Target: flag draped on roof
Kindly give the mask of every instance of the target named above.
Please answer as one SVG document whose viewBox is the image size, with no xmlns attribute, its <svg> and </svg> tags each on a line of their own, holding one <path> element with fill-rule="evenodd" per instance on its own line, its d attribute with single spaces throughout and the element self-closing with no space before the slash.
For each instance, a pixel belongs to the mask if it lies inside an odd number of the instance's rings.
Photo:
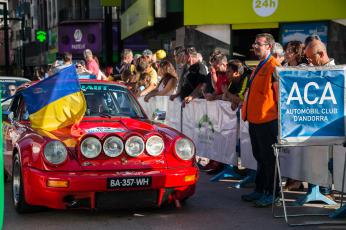
<svg viewBox="0 0 346 230">
<path fill-rule="evenodd" d="M 86 109 L 86 101 L 84 95 L 81 90 L 80 85 L 76 71 L 75 66 L 73 65 L 65 68 L 51 76 L 23 90 L 22 94 L 24 98 L 31 123 L 32 128 L 41 129 L 49 131 L 54 130 L 78 123 L 82 119 Z"/>
</svg>

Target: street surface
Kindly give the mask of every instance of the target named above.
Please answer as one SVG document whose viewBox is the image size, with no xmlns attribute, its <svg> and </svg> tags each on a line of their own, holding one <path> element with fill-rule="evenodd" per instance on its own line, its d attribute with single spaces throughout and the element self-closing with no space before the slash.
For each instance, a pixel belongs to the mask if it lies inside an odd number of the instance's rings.
<svg viewBox="0 0 346 230">
<path fill-rule="evenodd" d="M 209 182 L 210 176 L 202 172 L 196 194 L 191 198 L 187 202 L 181 209 L 177 209 L 173 206 L 164 207 L 159 209 L 141 210 L 113 211 L 103 211 L 93 212 L 82 210 L 73 210 L 63 211 L 51 210 L 22 215 L 17 214 L 14 210 L 11 201 L 11 183 L 7 182 L 5 186 L 5 206 L 4 229 L 15 230 L 27 230 L 31 229 L 40 230 L 67 229 L 76 230 L 114 229 L 165 230 L 185 229 L 188 230 L 219 230 L 223 229 L 227 230 L 234 229 L 238 230 L 245 229 L 250 230 L 257 229 L 273 230 L 282 229 L 293 229 L 286 224 L 283 219 L 273 219 L 271 212 L 271 208 L 254 208 L 251 203 L 242 202 L 240 199 L 241 194 L 251 192 L 251 188 L 241 189 L 232 189 L 230 181 L 214 182 Z M 299 227 L 294 229 L 346 229 L 346 226 L 311 226 L 309 227 Z"/>
</svg>

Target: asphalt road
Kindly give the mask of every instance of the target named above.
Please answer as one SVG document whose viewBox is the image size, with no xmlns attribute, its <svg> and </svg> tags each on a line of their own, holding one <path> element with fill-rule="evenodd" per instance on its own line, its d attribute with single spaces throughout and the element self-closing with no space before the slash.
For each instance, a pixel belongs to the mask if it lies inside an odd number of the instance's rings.
<svg viewBox="0 0 346 230">
<path fill-rule="evenodd" d="M 203 173 L 201 174 L 196 194 L 186 202 L 182 208 L 178 209 L 173 206 L 164 207 L 159 209 L 133 210 L 121 211 L 100 211 L 96 212 L 71 210 L 65 211 L 49 210 L 36 213 L 21 215 L 17 214 L 14 210 L 11 201 L 11 183 L 7 182 L 5 186 L 5 206 L 4 229 L 26 230 L 31 229 L 37 229 L 48 230 L 53 229 L 76 230 L 80 229 L 84 230 L 107 229 L 137 229 L 141 230 L 152 229 L 162 230 L 181 229 L 195 230 L 242 229 L 254 229 L 258 230 L 263 229 L 267 230 L 290 229 L 283 219 L 273 219 L 271 212 L 271 208 L 256 208 L 250 203 L 245 203 L 240 200 L 240 196 L 251 191 L 251 189 L 232 189 L 230 181 L 216 182 L 209 182 L 210 176 Z M 334 227 L 326 226 L 303 227 L 295 229 L 346 229 L 346 226 L 336 226 Z"/>
</svg>

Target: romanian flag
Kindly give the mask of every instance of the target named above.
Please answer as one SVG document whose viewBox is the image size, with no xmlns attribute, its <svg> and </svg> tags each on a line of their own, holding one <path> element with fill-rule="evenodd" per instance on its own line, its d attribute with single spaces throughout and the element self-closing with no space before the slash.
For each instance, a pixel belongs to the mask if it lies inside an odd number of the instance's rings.
<svg viewBox="0 0 346 230">
<path fill-rule="evenodd" d="M 82 119 L 86 109 L 86 101 L 84 95 L 81 90 L 75 66 L 72 65 L 63 69 L 51 76 L 29 87 L 22 91 L 22 94 L 24 98 L 31 123 L 31 127 L 37 129 L 42 129 L 48 131 L 53 131 L 68 126 L 76 124 Z"/>
</svg>

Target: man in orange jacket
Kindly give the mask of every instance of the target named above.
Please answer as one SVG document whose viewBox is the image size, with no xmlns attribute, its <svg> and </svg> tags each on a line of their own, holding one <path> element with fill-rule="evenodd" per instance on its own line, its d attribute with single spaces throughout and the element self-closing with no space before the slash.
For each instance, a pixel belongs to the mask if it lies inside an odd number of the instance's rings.
<svg viewBox="0 0 346 230">
<path fill-rule="evenodd" d="M 277 143 L 278 127 L 278 120 L 277 83 L 273 76 L 276 66 L 280 66 L 277 60 L 271 55 L 271 49 L 275 41 L 271 34 L 263 33 L 256 36 L 255 43 L 252 45 L 254 49 L 255 55 L 259 57 L 260 62 L 250 77 L 248 85 L 247 95 L 242 107 L 242 119 L 249 122 L 249 131 L 253 154 L 257 162 L 256 185 L 254 192 L 242 196 L 242 200 L 254 202 L 256 207 L 265 207 L 271 205 L 273 197 L 273 181 L 275 169 L 275 158 L 272 144 Z"/>
</svg>

